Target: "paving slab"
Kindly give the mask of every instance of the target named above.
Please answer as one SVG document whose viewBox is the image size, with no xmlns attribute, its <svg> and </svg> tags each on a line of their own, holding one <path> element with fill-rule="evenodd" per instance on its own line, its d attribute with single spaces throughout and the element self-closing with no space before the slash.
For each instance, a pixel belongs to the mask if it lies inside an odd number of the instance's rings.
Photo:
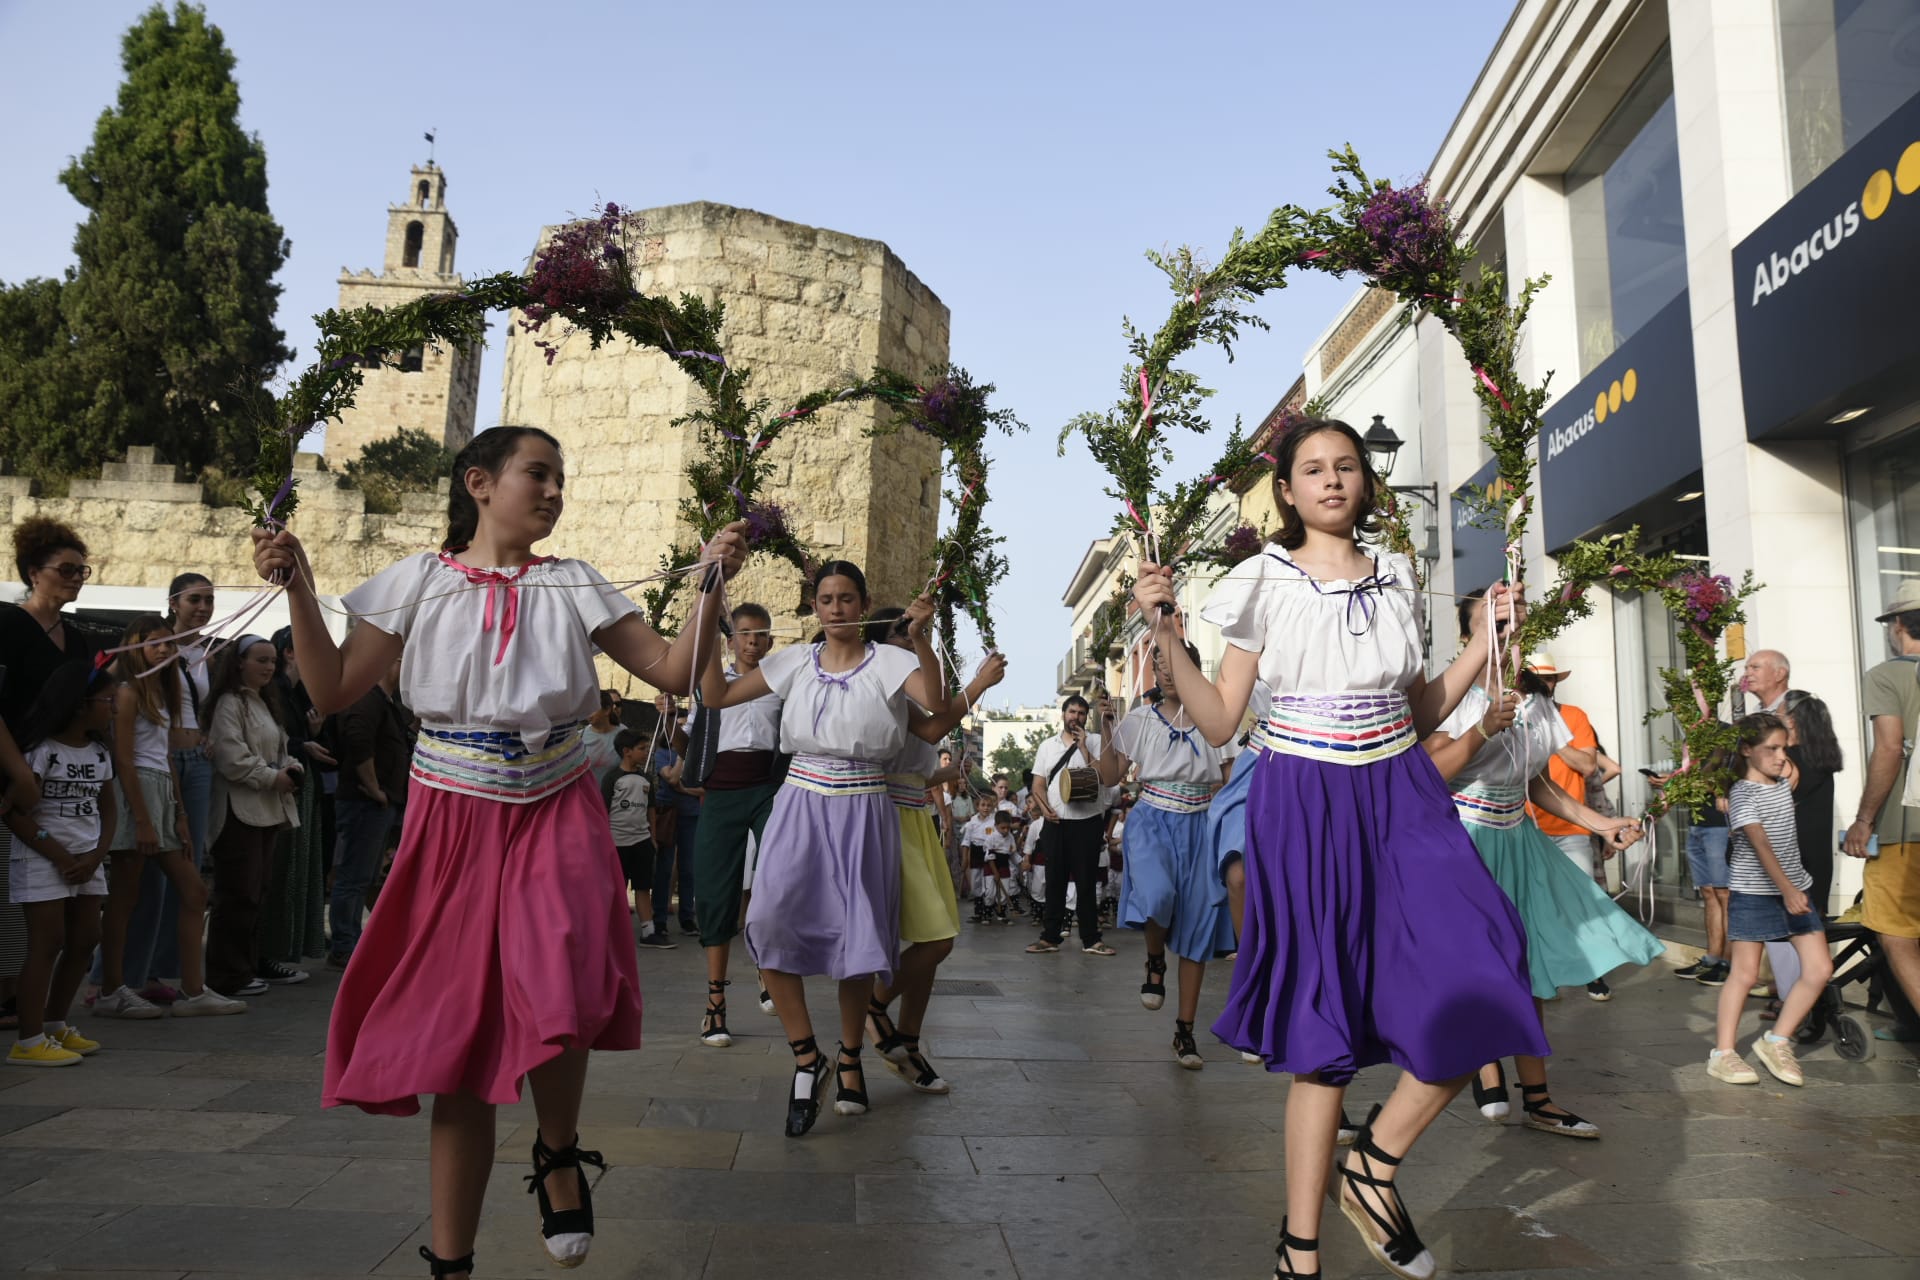
<svg viewBox="0 0 1920 1280">
<path fill-rule="evenodd" d="M 369 1273 L 407 1237 L 417 1221 L 408 1215 L 314 1210 L 304 1211 L 190 1206 L 141 1207 L 116 1217 L 78 1240 L 45 1256 L 58 1269 L 69 1265 L 103 1270 L 164 1267 L 261 1277 L 273 1276 L 291 1267 L 352 1275 Z"/>
</svg>

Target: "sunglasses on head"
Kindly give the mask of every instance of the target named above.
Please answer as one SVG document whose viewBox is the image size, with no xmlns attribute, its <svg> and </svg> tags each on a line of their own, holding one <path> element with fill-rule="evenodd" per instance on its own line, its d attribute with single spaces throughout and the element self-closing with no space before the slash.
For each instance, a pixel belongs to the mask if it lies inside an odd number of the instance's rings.
<svg viewBox="0 0 1920 1280">
<path fill-rule="evenodd" d="M 53 571 L 66 581 L 86 581 L 92 576 L 92 568 L 87 564 L 63 563 L 56 565 L 42 565 L 41 569 Z"/>
</svg>

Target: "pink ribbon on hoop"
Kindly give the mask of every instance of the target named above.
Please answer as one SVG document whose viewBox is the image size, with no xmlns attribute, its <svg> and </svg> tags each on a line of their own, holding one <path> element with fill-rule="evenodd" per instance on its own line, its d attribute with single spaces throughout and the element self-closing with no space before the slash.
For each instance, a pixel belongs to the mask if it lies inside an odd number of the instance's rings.
<svg viewBox="0 0 1920 1280">
<path fill-rule="evenodd" d="M 1131 500 L 1127 499 L 1125 503 L 1128 514 L 1133 518 L 1139 528 L 1150 533 L 1150 527 L 1140 515 Z"/>
<path fill-rule="evenodd" d="M 1326 256 L 1327 251 L 1323 250 L 1313 250 L 1302 253 L 1298 259 L 1301 262 L 1311 261 Z"/>
<path fill-rule="evenodd" d="M 1512 406 L 1501 390 L 1482 366 L 1474 365 L 1474 371 L 1480 380 L 1499 400 L 1505 410 L 1511 411 Z"/>
<path fill-rule="evenodd" d="M 552 556 L 540 557 L 529 561 L 510 573 L 465 565 L 453 558 L 453 551 L 442 551 L 438 558 L 443 564 L 461 574 L 471 583 L 486 588 L 486 604 L 482 630 L 483 634 L 494 630 L 496 621 L 496 598 L 504 595 L 504 605 L 500 611 L 500 639 L 492 665 L 500 665 L 517 624 L 518 608 L 518 586 L 525 573 L 537 565 L 554 562 L 557 558 Z"/>
<path fill-rule="evenodd" d="M 1142 409 L 1143 425 L 1151 427 L 1152 422 L 1152 412 L 1153 404 L 1147 371 L 1143 366 L 1139 372 L 1139 381 Z"/>
</svg>

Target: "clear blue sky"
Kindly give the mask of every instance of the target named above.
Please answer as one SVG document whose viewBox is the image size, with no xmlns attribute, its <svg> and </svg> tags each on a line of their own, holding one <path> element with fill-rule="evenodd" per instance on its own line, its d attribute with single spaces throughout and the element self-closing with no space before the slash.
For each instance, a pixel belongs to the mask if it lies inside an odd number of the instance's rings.
<svg viewBox="0 0 1920 1280">
<path fill-rule="evenodd" d="M 267 146 L 271 208 L 292 242 L 279 319 L 304 368 L 315 340 L 309 316 L 334 304 L 340 268 L 380 267 L 387 204 L 403 199 L 408 165 L 425 158 L 424 130 L 436 127 L 467 275 L 521 266 L 540 227 L 606 199 L 641 208 L 703 198 L 885 241 L 952 309 L 952 358 L 998 390 L 1032 430 L 995 446 L 991 526 L 1007 535 L 1012 571 L 997 593 L 1000 637 L 1011 664 L 1003 698 L 1047 702 L 1069 635 L 1060 597 L 1087 541 L 1107 533 L 1113 514 L 1101 471 L 1078 444 L 1056 458 L 1056 432 L 1075 412 L 1113 402 L 1124 358 L 1121 317 L 1157 326 L 1169 297 L 1143 250 L 1189 243 L 1217 251 L 1237 224 L 1256 228 L 1276 204 L 1322 202 L 1326 148 L 1351 141 L 1375 176 L 1414 178 L 1428 165 L 1512 9 L 1504 0 L 1265 3 L 825 3 L 637 4 L 212 0 L 206 8 L 237 56 L 243 124 Z M 147 6 L 125 0 L 53 5 L 0 0 L 0 261 L 0 280 L 55 274 L 68 265 L 79 208 L 55 180 L 118 90 L 120 35 Z M 1208 353 L 1192 362 L 1218 387 L 1215 422 L 1261 418 L 1298 374 L 1302 354 L 1355 285 L 1308 275 L 1262 307 L 1274 332 L 1251 337 L 1233 366 Z M 499 326 L 482 368 L 479 426 L 499 420 Z M 1199 471 L 1217 451 L 1217 436 L 1181 442 L 1176 477 Z"/>
</svg>

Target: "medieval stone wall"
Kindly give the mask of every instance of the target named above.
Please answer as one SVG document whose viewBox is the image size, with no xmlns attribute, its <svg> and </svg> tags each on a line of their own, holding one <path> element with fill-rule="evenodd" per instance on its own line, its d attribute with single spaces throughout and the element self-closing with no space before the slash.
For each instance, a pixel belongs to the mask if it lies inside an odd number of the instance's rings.
<svg viewBox="0 0 1920 1280">
<path fill-rule="evenodd" d="M 946 307 L 884 244 L 704 201 L 645 211 L 647 246 L 636 284 L 652 295 L 690 293 L 725 303 L 724 355 L 752 374 L 752 392 L 779 407 L 841 378 L 865 376 L 878 364 L 915 377 L 948 360 L 949 315 Z M 546 551 L 587 558 L 616 582 L 656 572 L 662 552 L 689 532 L 677 517 L 677 504 L 689 491 L 681 473 L 699 445 L 694 429 L 670 424 L 697 406 L 691 381 L 665 356 L 617 341 L 595 352 L 579 335 L 565 341 L 553 361 L 516 327 L 507 340 L 501 422 L 543 427 L 562 441 L 568 466 L 567 512 Z M 766 497 L 784 507 L 799 535 L 826 556 L 853 560 L 866 570 L 877 603 L 905 603 L 923 586 L 936 535 L 940 497 L 938 447 L 915 431 L 869 438 L 866 431 L 888 418 L 881 406 L 858 403 L 826 409 L 793 428 L 771 449 Z M 797 634 L 798 573 L 783 562 L 758 557 L 728 593 L 734 602 L 753 599 L 770 606 L 780 634 Z"/>
</svg>

